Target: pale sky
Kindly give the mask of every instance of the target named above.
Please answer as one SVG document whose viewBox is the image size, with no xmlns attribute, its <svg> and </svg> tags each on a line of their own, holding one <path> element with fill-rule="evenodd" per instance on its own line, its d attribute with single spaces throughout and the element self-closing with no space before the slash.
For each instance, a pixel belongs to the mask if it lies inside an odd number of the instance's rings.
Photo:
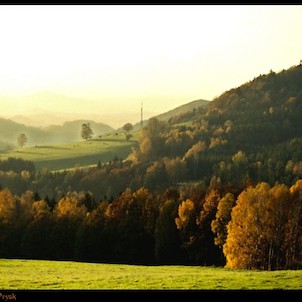
<svg viewBox="0 0 302 302">
<path fill-rule="evenodd" d="M 110 110 L 111 104 L 122 112 L 139 110 L 142 101 L 146 111 L 161 113 L 188 102 L 199 99 L 211 100 L 227 90 L 237 87 L 259 75 L 269 73 L 271 69 L 276 72 L 298 65 L 302 57 L 302 5 L 57 5 L 0 5 L 0 96 L 21 96 L 46 91 L 77 98 L 94 99 L 98 104 L 98 110 Z M 54 111 L 68 111 L 63 102 L 59 108 L 55 105 Z M 92 112 L 96 109 L 85 104 Z M 73 105 L 80 109 L 80 102 Z M 5 108 L 1 108 L 1 112 L 5 114 Z M 19 107 L 17 103 L 11 107 Z"/>
</svg>

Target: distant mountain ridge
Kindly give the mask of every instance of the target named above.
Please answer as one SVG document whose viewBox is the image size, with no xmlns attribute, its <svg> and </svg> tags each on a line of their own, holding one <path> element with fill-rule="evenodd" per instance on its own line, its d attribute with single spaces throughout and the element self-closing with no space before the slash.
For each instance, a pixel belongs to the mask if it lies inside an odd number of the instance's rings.
<svg viewBox="0 0 302 302">
<path fill-rule="evenodd" d="M 20 114 L 10 117 L 9 119 L 17 123 L 23 124 L 27 126 L 37 127 L 42 128 L 47 127 L 48 120 L 53 123 L 55 121 L 57 125 L 62 124 L 66 121 L 66 117 L 65 119 L 64 116 L 60 116 L 55 114 L 44 112 L 46 113 L 40 114 L 24 115 Z"/>
<path fill-rule="evenodd" d="M 80 140 L 81 124 L 89 122 L 94 133 L 94 137 L 95 137 L 116 131 L 121 131 L 123 128 L 116 129 L 104 123 L 93 121 L 95 120 L 81 118 L 70 121 L 64 121 L 64 114 L 46 113 L 38 113 L 35 115 L 36 121 L 23 115 L 17 115 L 12 119 L 0 118 L 0 148 L 2 149 L 8 145 L 16 145 L 18 135 L 24 133 L 28 137 L 28 141 L 27 145 L 52 144 L 67 143 Z M 157 118 L 164 121 L 168 121 L 171 117 L 191 111 L 195 108 L 204 107 L 208 105 L 209 101 L 199 99 L 180 106 L 159 115 L 154 116 Z M 32 126 L 36 125 L 38 120 L 44 121 L 43 119 L 53 120 L 56 124 L 45 127 Z M 140 129 L 141 123 L 139 122 L 134 125 L 134 130 Z M 143 124 L 144 125 L 148 122 L 145 120 Z M 62 125 L 58 125 L 58 123 L 62 123 Z"/>
<path fill-rule="evenodd" d="M 32 95 L 15 97 L 0 96 L 0 107 L 5 109 L 0 115 L 1 116 L 12 120 L 16 122 L 30 126 L 43 128 L 52 125 L 62 125 L 64 122 L 84 119 L 107 124 L 114 128 L 121 127 L 124 123 L 131 122 L 135 122 L 139 120 L 140 114 L 139 110 L 128 109 L 126 113 L 121 107 L 120 104 L 116 104 L 106 99 L 102 98 L 94 99 L 73 97 L 45 91 L 43 92 L 39 92 Z M 154 114 L 151 112 L 145 112 L 145 116 L 150 116 Z"/>
</svg>

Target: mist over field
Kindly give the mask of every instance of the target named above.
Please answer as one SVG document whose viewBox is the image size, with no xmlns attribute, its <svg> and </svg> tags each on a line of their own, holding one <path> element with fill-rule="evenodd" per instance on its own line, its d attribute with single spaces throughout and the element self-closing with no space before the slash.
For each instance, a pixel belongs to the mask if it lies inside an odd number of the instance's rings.
<svg viewBox="0 0 302 302">
<path fill-rule="evenodd" d="M 0 115 L 0 117 L 8 119 L 29 126 L 44 128 L 53 125 L 61 125 L 68 121 L 81 120 L 85 119 L 101 123 L 107 124 L 116 129 L 121 127 L 128 122 L 135 123 L 140 121 L 141 115 L 141 101 L 137 101 L 135 105 L 130 102 L 127 106 L 127 100 L 120 102 L 113 102 L 109 99 L 105 98 L 101 98 L 97 100 L 85 98 L 76 98 L 49 92 L 41 92 L 29 96 L 9 97 L 0 96 L 0 104 L 3 109 Z M 145 119 L 163 112 L 156 108 L 151 108 L 155 111 L 144 110 L 144 117 Z"/>
</svg>

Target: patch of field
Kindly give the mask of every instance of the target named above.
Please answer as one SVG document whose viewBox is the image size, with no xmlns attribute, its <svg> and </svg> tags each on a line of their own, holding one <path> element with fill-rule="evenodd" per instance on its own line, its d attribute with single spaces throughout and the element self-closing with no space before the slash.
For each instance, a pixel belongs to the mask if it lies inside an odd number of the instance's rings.
<svg viewBox="0 0 302 302">
<path fill-rule="evenodd" d="M 99 161 L 103 163 L 114 160 L 114 157 L 123 158 L 127 157 L 131 151 L 132 147 L 137 146 L 138 137 L 139 133 L 133 133 L 133 137 L 128 141 L 126 141 L 124 133 L 118 133 L 115 135 L 104 136 L 94 140 L 88 141 L 83 141 L 66 144 L 52 145 L 39 145 L 15 150 L 1 155 L 2 160 L 9 157 L 24 158 L 22 159 L 33 161 L 35 165 L 38 169 L 45 168 L 52 170 L 60 170 L 83 166 L 96 165 Z"/>
<path fill-rule="evenodd" d="M 302 290 L 302 270 L 264 271 L 233 270 L 216 267 L 186 266 L 147 266 L 112 264 L 101 264 L 65 261 L 25 260 L 16 260 L 0 259 L 0 289 L 10 290 L 11 289 L 19 290 L 30 289 L 73 289 L 83 290 L 90 289 L 105 290 L 109 289 L 113 290 L 120 289 L 143 289 L 147 290 L 154 289 L 179 290 L 189 289 L 194 290 L 278 290 Z"/>
<path fill-rule="evenodd" d="M 182 126 L 191 127 L 193 125 L 193 121 L 186 121 L 188 122 L 183 122 L 172 125 L 175 127 L 179 127 Z"/>
</svg>

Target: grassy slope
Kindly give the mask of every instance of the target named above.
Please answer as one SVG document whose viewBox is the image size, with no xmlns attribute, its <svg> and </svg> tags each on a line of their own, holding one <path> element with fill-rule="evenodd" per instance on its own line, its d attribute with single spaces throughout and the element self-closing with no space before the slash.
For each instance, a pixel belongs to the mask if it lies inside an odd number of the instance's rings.
<svg viewBox="0 0 302 302">
<path fill-rule="evenodd" d="M 190 112 L 195 108 L 195 109 L 199 107 L 205 107 L 211 102 L 207 100 L 196 100 L 191 102 L 190 102 L 175 108 L 169 111 L 162 114 L 157 115 L 156 118 L 161 119 L 159 120 L 167 121 L 172 117 L 185 113 Z"/>
<path fill-rule="evenodd" d="M 34 162 L 37 168 L 47 168 L 50 170 L 58 170 L 71 168 L 78 166 L 96 165 L 99 160 L 103 163 L 111 160 L 116 156 L 119 158 L 125 158 L 130 153 L 132 146 L 136 145 L 137 143 L 139 132 L 133 132 L 133 138 L 126 142 L 124 133 L 120 133 L 116 135 L 105 136 L 97 140 L 88 141 L 84 141 L 61 145 L 52 145 L 29 147 L 16 150 L 1 155 L 2 160 L 9 157 L 20 157 Z"/>
<path fill-rule="evenodd" d="M 272 271 L 261 271 L 231 270 L 223 268 L 191 266 L 144 266 L 112 264 L 101 264 L 59 261 L 31 260 L 15 260 L 0 259 L 0 289 L 78 289 L 82 290 L 89 289 L 191 289 L 221 290 L 224 289 L 247 290 L 270 290 L 274 289 L 293 290 L 302 289 L 302 270 Z"/>
</svg>

